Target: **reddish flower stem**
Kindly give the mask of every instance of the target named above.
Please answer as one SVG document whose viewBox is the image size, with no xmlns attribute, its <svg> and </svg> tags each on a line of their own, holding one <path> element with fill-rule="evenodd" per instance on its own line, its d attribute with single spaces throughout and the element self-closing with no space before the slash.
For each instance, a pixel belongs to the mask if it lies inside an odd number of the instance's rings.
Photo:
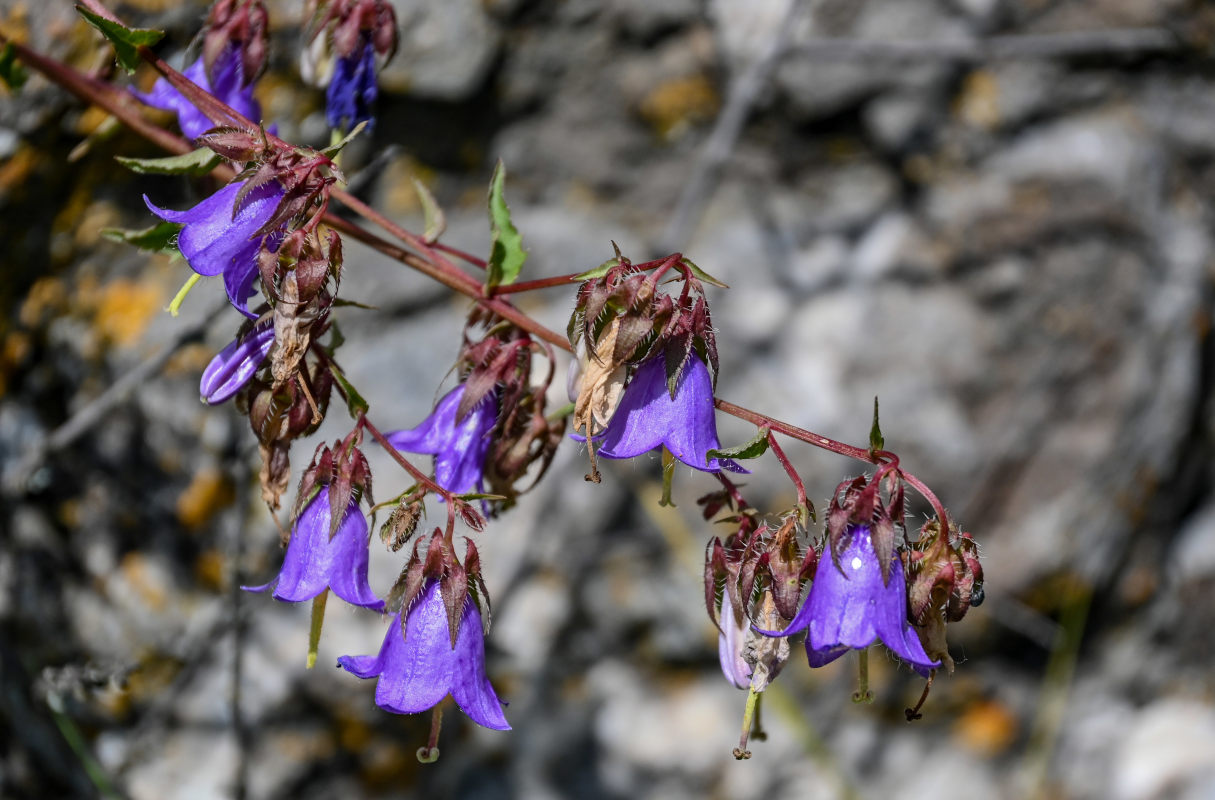
<svg viewBox="0 0 1215 800">
<path fill-rule="evenodd" d="M 810 507 L 803 481 L 778 443 L 775 433 L 769 430 L 768 435 L 768 445 L 786 472 L 796 489 L 798 505 L 809 513 Z M 803 518 L 802 522 L 808 522 L 808 518 Z"/>
<path fill-rule="evenodd" d="M 426 474 L 416 467 L 397 450 L 377 427 L 367 418 L 365 413 L 360 413 L 357 424 L 369 432 L 381 447 L 416 481 L 432 492 L 439 495 L 453 508 L 455 499 L 453 494 L 439 485 Z"/>
<path fill-rule="evenodd" d="M 519 293 L 542 289 L 569 285 L 577 281 L 578 273 L 547 278 L 518 282 L 511 284 L 494 286 L 491 292 L 491 296 Z"/>
<path fill-rule="evenodd" d="M 346 192 L 333 189 L 331 196 L 415 249 L 422 255 L 401 249 L 353 223 L 328 212 L 324 215 L 325 223 L 424 274 L 451 289 L 467 296 L 521 329 L 568 352 L 573 350 L 566 337 L 539 323 L 507 302 L 485 294 L 484 286 L 437 251 L 448 252 L 476 266 L 484 266 L 483 260 L 444 245 L 429 245 L 422 239 Z M 189 142 L 147 121 L 128 101 L 125 93 L 83 74 L 62 63 L 0 36 L 0 44 L 11 43 L 20 60 L 83 100 L 103 108 L 139 134 L 170 152 L 181 154 L 193 149 Z M 789 424 L 716 397 L 715 404 L 719 410 L 790 437 L 856 460 L 880 464 L 889 453 L 853 446 Z M 255 124 L 203 90 L 161 59 L 146 46 L 138 47 L 139 54 L 216 123 L 256 128 Z M 948 516 L 938 497 L 912 473 L 899 469 L 900 475 L 930 503 L 946 531 Z M 417 479 L 438 489 L 446 498 L 450 496 L 383 441 L 393 458 Z M 96 0 L 80 0 L 90 11 L 117 23 L 126 25 Z M 658 266 L 669 269 L 679 254 L 637 265 L 642 270 Z M 214 170 L 217 177 L 231 179 L 235 172 L 223 164 Z M 287 148 L 292 145 L 268 134 L 266 138 Z M 369 422 L 364 423 L 375 438 L 382 438 Z"/>
<path fill-rule="evenodd" d="M 452 255 L 470 264 L 483 270 L 487 268 L 487 262 L 483 259 L 459 249 L 445 244 L 436 240 L 431 246 L 435 249 Z"/>
</svg>

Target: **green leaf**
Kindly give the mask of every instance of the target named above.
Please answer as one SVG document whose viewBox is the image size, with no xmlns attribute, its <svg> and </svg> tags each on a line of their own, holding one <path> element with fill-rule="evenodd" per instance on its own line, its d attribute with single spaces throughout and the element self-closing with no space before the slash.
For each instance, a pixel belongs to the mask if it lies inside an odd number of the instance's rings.
<svg viewBox="0 0 1215 800">
<path fill-rule="evenodd" d="M 141 230 L 130 230 L 114 228 L 103 228 L 101 234 L 109 240 L 131 244 L 142 250 L 157 252 L 171 252 L 176 251 L 175 238 L 183 226 L 181 223 L 161 222 L 151 227 Z"/>
<path fill-rule="evenodd" d="M 369 408 L 369 404 L 346 378 L 339 369 L 331 365 L 330 370 L 339 385 L 346 400 L 349 413 L 353 418 L 357 419 L 361 413 L 365 413 Z"/>
<path fill-rule="evenodd" d="M 341 139 L 335 142 L 321 151 L 325 156 L 332 158 L 336 156 L 355 138 L 367 127 L 368 121 L 364 120 Z"/>
<path fill-rule="evenodd" d="M 873 420 L 869 437 L 871 450 L 884 450 L 884 438 L 881 432 L 879 422 L 879 409 L 878 396 L 874 397 Z"/>
<path fill-rule="evenodd" d="M 522 248 L 521 237 L 511 220 L 509 209 L 504 198 L 505 167 L 499 159 L 490 184 L 488 202 L 492 234 L 492 241 L 487 270 L 487 287 L 513 283 L 517 279 L 527 255 Z"/>
<path fill-rule="evenodd" d="M 114 47 L 118 63 L 129 73 L 133 74 L 140 61 L 138 47 L 155 45 L 164 36 L 164 32 L 151 29 L 128 28 L 116 22 L 104 18 L 81 6 L 76 6 L 76 10 L 94 27 L 108 39 Z"/>
<path fill-rule="evenodd" d="M 115 157 L 118 162 L 129 169 L 140 174 L 199 175 L 209 174 L 222 160 L 221 156 L 207 148 L 200 148 L 185 154 L 168 157 L 148 159 L 127 158 L 119 156 Z"/>
<path fill-rule="evenodd" d="M 681 259 L 681 263 L 691 271 L 693 275 L 703 282 L 721 288 L 729 288 L 729 286 L 705 272 L 689 259 L 685 257 Z"/>
<path fill-rule="evenodd" d="M 579 274 L 575 276 L 575 280 L 584 281 L 603 277 L 609 271 L 620 264 L 620 259 L 616 256 L 605 261 L 597 267 Z"/>
<path fill-rule="evenodd" d="M 424 239 L 427 244 L 434 244 L 446 229 L 446 219 L 444 213 L 431 192 L 422 181 L 414 177 L 413 182 L 423 209 L 425 224 Z"/>
<path fill-rule="evenodd" d="M 760 427 L 754 438 L 739 446 L 714 450 L 712 449 L 707 452 L 707 458 L 726 458 L 738 460 L 746 460 L 760 457 L 767 451 L 769 444 L 769 427 Z"/>
<path fill-rule="evenodd" d="M 17 61 L 15 48 L 11 42 L 6 44 L 0 52 L 0 80 L 13 92 L 19 90 L 25 83 L 28 78 L 28 73 L 22 65 Z"/>
</svg>

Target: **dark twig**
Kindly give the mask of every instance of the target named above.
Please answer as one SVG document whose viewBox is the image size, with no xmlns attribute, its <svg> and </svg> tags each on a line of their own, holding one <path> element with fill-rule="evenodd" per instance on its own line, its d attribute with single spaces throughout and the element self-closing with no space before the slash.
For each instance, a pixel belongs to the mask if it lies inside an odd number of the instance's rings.
<svg viewBox="0 0 1215 800">
<path fill-rule="evenodd" d="M 3 475 L 3 495 L 16 496 L 25 492 L 31 475 L 35 473 L 47 457 L 68 447 L 99 424 L 109 412 L 125 401 L 134 390 L 160 371 L 178 350 L 187 344 L 200 339 L 210 323 L 228 304 L 226 300 L 207 313 L 202 320 L 179 330 L 160 351 L 145 360 L 121 377 L 100 395 L 75 413 L 41 442 L 30 449 Z"/>
<path fill-rule="evenodd" d="M 762 53 L 731 83 L 726 103 L 700 153 L 660 241 L 659 253 L 684 249 L 704 207 L 714 192 L 722 168 L 732 152 L 756 99 L 767 83 L 770 76 L 791 47 L 791 38 L 796 22 L 807 5 L 807 0 L 793 0 L 776 34 Z"/>
</svg>

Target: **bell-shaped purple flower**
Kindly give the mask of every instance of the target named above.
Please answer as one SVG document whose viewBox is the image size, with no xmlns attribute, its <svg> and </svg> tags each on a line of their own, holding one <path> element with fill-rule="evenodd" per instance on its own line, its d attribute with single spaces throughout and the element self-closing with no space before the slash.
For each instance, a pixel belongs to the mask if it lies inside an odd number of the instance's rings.
<svg viewBox="0 0 1215 800">
<path fill-rule="evenodd" d="M 327 105 L 326 118 L 331 129 L 338 130 L 349 130 L 366 120 L 369 128 L 374 124 L 373 107 L 378 95 L 375 55 L 375 47 L 370 37 L 365 35 L 362 45 L 349 54 L 338 58 L 326 94 Z"/>
<path fill-rule="evenodd" d="M 334 535 L 330 537 L 331 517 L 328 493 L 323 486 L 296 520 L 279 575 L 274 581 L 259 587 L 242 587 L 250 591 L 264 591 L 274 586 L 273 597 L 281 601 L 298 602 L 311 599 L 328 588 L 348 603 L 376 610 L 384 609 L 384 602 L 375 595 L 368 584 L 369 532 L 368 524 L 354 499 L 350 502 Z"/>
<path fill-rule="evenodd" d="M 420 713 L 434 706 L 450 694 L 464 713 L 481 726 L 497 730 L 510 730 L 500 702 L 486 675 L 483 630 L 480 612 L 471 596 L 465 597 L 459 625 L 453 647 L 439 581 L 432 578 L 427 580 L 409 607 L 403 634 L 399 612 L 393 619 L 377 656 L 344 656 L 338 659 L 338 665 L 361 678 L 379 677 L 375 698 L 376 704 L 387 711 L 404 714 Z"/>
<path fill-rule="evenodd" d="M 695 356 L 689 359 L 680 378 L 673 399 L 668 391 L 664 358 L 660 356 L 641 363 L 626 389 L 602 436 L 597 454 L 610 459 L 630 459 L 663 445 L 680 461 L 699 470 L 717 472 L 723 469 L 743 473 L 748 472 L 730 459 L 708 458 L 708 451 L 721 448 L 716 429 L 712 384 L 706 365 Z"/>
<path fill-rule="evenodd" d="M 221 404 L 238 392 L 256 372 L 269 353 L 275 341 L 273 325 L 268 321 L 257 326 L 243 336 L 239 336 L 221 350 L 212 360 L 204 371 L 200 383 L 200 395 L 205 402 L 212 405 Z"/>
<path fill-rule="evenodd" d="M 498 402 L 496 392 L 491 391 L 467 413 L 463 419 L 457 420 L 457 411 L 465 390 L 465 384 L 461 384 L 444 396 L 425 420 L 415 428 L 386 433 L 387 440 L 398 450 L 413 453 L 430 454 L 435 456 L 435 481 L 454 495 L 482 491 L 485 460 L 491 443 L 490 434 L 497 420 Z"/>
<path fill-rule="evenodd" d="M 257 122 L 262 118 L 260 106 L 254 98 L 252 84 L 244 85 L 242 61 L 239 47 L 231 43 L 221 54 L 215 63 L 213 72 L 214 82 L 208 77 L 202 56 L 183 71 L 184 76 L 250 120 Z M 217 125 L 165 79 L 161 77 L 155 83 L 150 92 L 131 91 L 143 102 L 156 108 L 175 112 L 183 135 L 190 139 L 195 139 Z"/>
<path fill-rule="evenodd" d="M 887 647 L 923 676 L 941 664 L 929 658 L 907 618 L 906 585 L 901 561 L 897 556 L 892 560 L 888 582 L 883 581 L 881 568 L 871 540 L 871 529 L 865 525 L 852 525 L 847 530 L 848 544 L 840 555 L 838 568 L 827 552 L 819 560 L 807 600 L 786 630 L 778 632 L 760 631 L 765 634 L 785 636 L 807 628 L 806 648 L 810 666 L 819 667 L 831 662 L 850 649 L 865 649 L 879 638 Z"/>
<path fill-rule="evenodd" d="M 248 300 L 254 293 L 254 283 L 258 275 L 257 256 L 264 237 L 256 234 L 273 216 L 284 194 L 284 189 L 276 180 L 251 189 L 236 208 L 236 198 L 244 186 L 244 182 L 231 182 L 186 212 L 157 208 L 145 195 L 144 199 L 149 209 L 163 220 L 184 225 L 178 236 L 178 248 L 193 270 L 203 276 L 223 275 L 226 291 L 233 306 L 250 318 L 257 318 L 248 308 Z"/>
</svg>

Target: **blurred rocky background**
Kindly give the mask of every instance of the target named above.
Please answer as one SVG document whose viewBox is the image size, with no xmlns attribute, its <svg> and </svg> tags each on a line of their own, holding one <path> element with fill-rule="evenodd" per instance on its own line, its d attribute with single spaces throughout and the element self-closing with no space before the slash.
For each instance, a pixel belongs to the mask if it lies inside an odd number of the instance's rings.
<svg viewBox="0 0 1215 800">
<path fill-rule="evenodd" d="M 660 509 L 657 459 L 610 464 L 599 487 L 583 483 L 583 454 L 569 442 L 547 480 L 478 538 L 495 607 L 489 667 L 515 731 L 487 732 L 449 711 L 437 765 L 417 764 L 429 719 L 383 714 L 372 703 L 373 685 L 331 668 L 337 655 L 378 648 L 382 620 L 331 603 L 317 669 L 304 670 L 309 611 L 235 588 L 269 579 L 278 567 L 278 532 L 250 484 L 257 448 L 244 420 L 198 403 L 197 376 L 238 323 L 215 284 L 195 289 L 178 319 L 162 312 L 189 270 L 100 237 L 100 228 L 150 226 L 140 194 L 182 209 L 206 189 L 179 179 L 132 176 L 112 158 L 157 152 L 35 75 L 20 93 L 0 93 L 0 459 L 4 472 L 0 565 L 0 797 L 465 798 L 1030 797 L 1215 798 L 1215 527 L 1212 309 L 1215 301 L 1215 9 L 1201 0 L 398 0 L 402 50 L 383 75 L 378 126 L 345 156 L 356 192 L 410 226 L 422 227 L 410 177 L 423 179 L 449 213 L 448 243 L 479 253 L 488 246 L 484 188 L 497 157 L 509 166 L 507 195 L 530 253 L 525 278 L 585 270 L 610 256 L 612 239 L 637 261 L 679 249 L 733 288 L 712 295 L 722 349 L 721 396 L 833 437 L 864 443 L 876 394 L 888 442 L 983 545 L 987 601 L 951 631 L 956 674 L 938 679 L 920 722 L 903 720 L 923 682 L 885 656 L 874 659 L 875 705 L 854 707 L 848 659 L 811 673 L 799 649 L 763 705 L 768 738 L 745 763 L 732 759 L 745 696 L 722 680 L 700 586 L 702 547 L 712 534 L 693 501 L 715 484 L 688 469 L 676 475 L 676 509 Z M 379 310 L 343 309 L 344 362 L 384 428 L 412 426 L 425 414 L 452 360 L 467 301 L 352 243 L 342 293 Z M 272 65 L 258 96 L 285 139 L 325 144 L 323 97 L 297 81 L 301 3 L 274 0 Z M 112 56 L 66 3 L 2 0 L 0 30 L 103 75 Z M 169 31 L 159 51 L 181 65 L 206 5 L 128 0 L 115 8 L 130 20 Z M 817 502 L 858 465 L 793 444 L 788 448 Z M 753 503 L 776 511 L 794 502 L 787 481 L 766 461 L 746 483 Z M 570 309 L 570 293 L 556 289 L 518 302 L 558 329 Z M 373 539 L 373 586 L 386 591 L 400 564 Z M 378 453 L 375 490 L 383 500 L 404 486 Z M 749 425 L 721 418 L 726 444 L 751 437 Z M 348 424 L 336 408 L 321 434 L 332 439 Z"/>
</svg>

